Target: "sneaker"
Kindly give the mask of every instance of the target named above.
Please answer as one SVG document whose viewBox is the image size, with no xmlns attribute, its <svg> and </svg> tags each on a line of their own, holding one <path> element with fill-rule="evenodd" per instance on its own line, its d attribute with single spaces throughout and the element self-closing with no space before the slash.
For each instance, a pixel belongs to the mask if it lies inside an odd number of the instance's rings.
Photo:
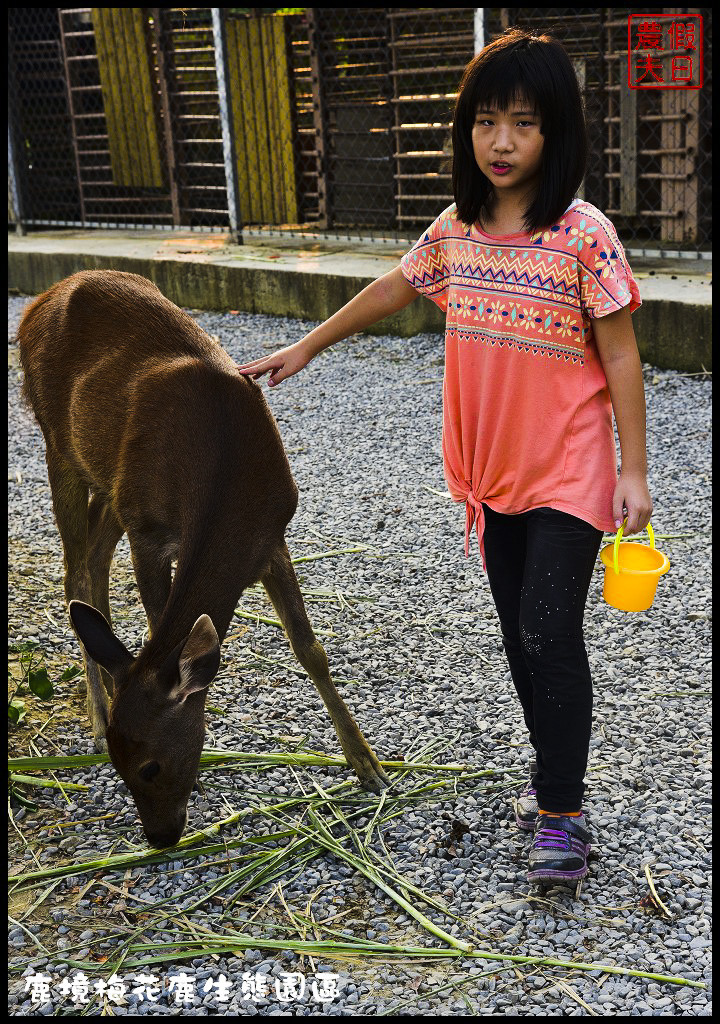
<svg viewBox="0 0 720 1024">
<path fill-rule="evenodd" d="M 534 759 L 529 762 L 530 778 L 519 798 L 515 802 L 515 814 L 516 822 L 519 828 L 526 831 L 533 831 L 538 813 L 538 806 L 535 789 L 532 782 L 533 777 L 537 770 L 537 763 Z"/>
<path fill-rule="evenodd" d="M 527 877 L 529 882 L 556 881 L 572 881 L 582 879 L 588 873 L 587 856 L 591 849 L 590 842 L 590 835 L 585 826 L 586 822 L 585 816 L 571 817 L 548 814 L 538 814 L 535 826 L 533 843 L 529 855 L 529 869 Z"/>
</svg>

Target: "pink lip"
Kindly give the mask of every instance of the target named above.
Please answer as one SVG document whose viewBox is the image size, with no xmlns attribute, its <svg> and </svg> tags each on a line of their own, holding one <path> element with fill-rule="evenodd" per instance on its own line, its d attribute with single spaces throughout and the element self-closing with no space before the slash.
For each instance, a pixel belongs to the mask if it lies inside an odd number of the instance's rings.
<svg viewBox="0 0 720 1024">
<path fill-rule="evenodd" d="M 507 165 L 503 167 L 493 164 L 491 164 L 491 169 L 493 173 L 499 175 L 503 175 L 507 173 L 512 169 L 512 165 Z"/>
</svg>

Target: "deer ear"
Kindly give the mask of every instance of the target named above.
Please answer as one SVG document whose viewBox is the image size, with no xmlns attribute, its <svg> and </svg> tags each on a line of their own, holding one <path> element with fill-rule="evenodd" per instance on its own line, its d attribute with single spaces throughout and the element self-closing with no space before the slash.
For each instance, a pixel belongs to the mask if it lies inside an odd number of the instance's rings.
<svg viewBox="0 0 720 1024">
<path fill-rule="evenodd" d="M 210 684 L 218 671 L 220 663 L 220 646 L 217 634 L 210 617 L 204 614 L 199 617 L 182 647 L 178 661 L 178 671 L 179 679 L 170 691 L 170 698 L 181 702 L 193 693 L 206 689 Z"/>
<path fill-rule="evenodd" d="M 70 618 L 76 633 L 89 657 L 106 670 L 113 676 L 134 660 L 130 653 L 112 631 L 111 627 L 102 614 L 93 607 L 80 601 L 74 600 L 69 603 Z"/>
</svg>

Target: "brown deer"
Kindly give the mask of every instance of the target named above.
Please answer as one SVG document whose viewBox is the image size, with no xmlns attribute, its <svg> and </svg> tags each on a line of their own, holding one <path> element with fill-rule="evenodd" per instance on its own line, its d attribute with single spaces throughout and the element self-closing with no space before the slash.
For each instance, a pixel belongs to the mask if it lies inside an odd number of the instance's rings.
<svg viewBox="0 0 720 1024">
<path fill-rule="evenodd" d="M 220 647 L 243 589 L 261 580 L 285 629 L 297 659 L 311 677 L 329 711 L 344 754 L 365 788 L 379 794 L 389 781 L 332 682 L 325 651 L 313 633 L 283 535 L 296 509 L 298 493 L 275 422 L 258 385 L 241 375 L 223 348 L 144 277 L 115 271 L 81 271 L 55 285 L 28 306 L 18 333 L 26 396 L 43 431 L 54 512 L 64 549 L 65 593 L 73 626 L 84 648 L 88 712 L 97 748 L 106 749 L 133 796 L 149 843 L 157 848 L 174 845 L 182 835 L 203 745 L 205 696 L 220 664 Z M 149 639 L 135 658 L 110 629 L 109 576 L 114 549 L 124 533 L 128 535 L 139 593 L 148 618 Z"/>
</svg>

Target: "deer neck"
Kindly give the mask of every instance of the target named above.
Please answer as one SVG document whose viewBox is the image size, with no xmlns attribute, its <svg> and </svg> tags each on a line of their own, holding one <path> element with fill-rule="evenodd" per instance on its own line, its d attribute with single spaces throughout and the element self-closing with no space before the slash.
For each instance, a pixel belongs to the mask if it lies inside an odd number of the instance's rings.
<svg viewBox="0 0 720 1024">
<path fill-rule="evenodd" d="M 212 621 L 220 641 L 225 637 L 243 587 L 241 567 L 237 565 L 233 550 L 224 550 L 222 560 L 210 557 L 210 552 L 196 549 L 196 552 L 180 553 L 168 600 L 147 644 L 146 656 L 150 662 L 161 661 L 180 643 L 187 637 L 198 618 L 206 613 Z"/>
</svg>

